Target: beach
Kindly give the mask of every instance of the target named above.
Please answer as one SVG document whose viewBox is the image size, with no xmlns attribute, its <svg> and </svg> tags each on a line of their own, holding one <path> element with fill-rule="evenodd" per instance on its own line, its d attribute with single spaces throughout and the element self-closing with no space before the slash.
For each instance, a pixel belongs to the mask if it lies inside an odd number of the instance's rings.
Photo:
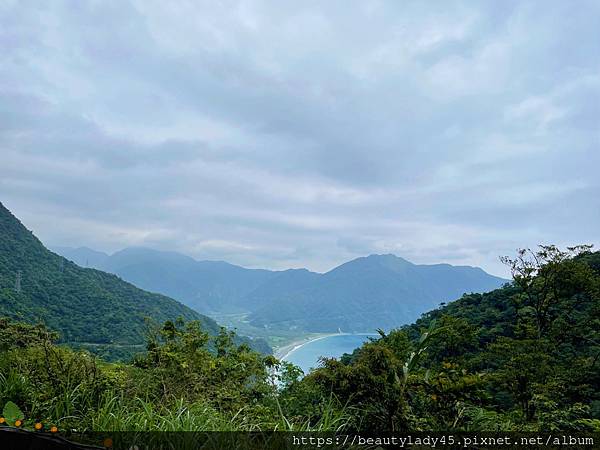
<svg viewBox="0 0 600 450">
<path fill-rule="evenodd" d="M 304 337 L 300 339 L 294 341 L 276 350 L 274 354 L 275 357 L 280 360 L 284 360 L 294 351 L 309 343 L 332 336 L 341 335 L 346 335 L 349 333 L 324 333 Z"/>
</svg>

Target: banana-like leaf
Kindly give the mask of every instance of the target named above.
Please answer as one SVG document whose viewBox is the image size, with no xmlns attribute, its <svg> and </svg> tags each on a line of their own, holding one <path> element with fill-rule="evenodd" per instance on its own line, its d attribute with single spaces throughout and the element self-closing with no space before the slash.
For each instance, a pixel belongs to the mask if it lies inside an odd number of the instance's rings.
<svg viewBox="0 0 600 450">
<path fill-rule="evenodd" d="M 12 401 L 8 401 L 5 405 L 3 409 L 2 414 L 6 421 L 10 424 L 14 424 L 18 420 L 24 420 L 24 414 L 16 404 Z"/>
</svg>

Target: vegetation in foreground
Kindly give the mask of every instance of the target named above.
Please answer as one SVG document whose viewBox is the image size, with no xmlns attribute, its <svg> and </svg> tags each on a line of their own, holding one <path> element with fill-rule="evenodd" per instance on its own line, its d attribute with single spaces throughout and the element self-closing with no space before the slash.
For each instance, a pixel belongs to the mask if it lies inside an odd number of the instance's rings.
<svg viewBox="0 0 600 450">
<path fill-rule="evenodd" d="M 504 259 L 513 271 L 514 283 L 489 293 L 468 295 L 425 315 L 414 324 L 390 332 L 338 360 L 322 360 L 322 367 L 303 377 L 298 368 L 252 351 L 247 345 L 236 345 L 232 334 L 222 330 L 215 338 L 204 331 L 198 322 L 168 321 L 148 335 L 145 354 L 137 356 L 131 363 L 107 363 L 87 353 L 55 345 L 57 336 L 45 328 L 4 319 L 0 323 L 0 403 L 22 427 L 34 428 L 35 423 L 71 430 L 339 430 L 400 431 L 404 430 L 569 431 L 600 431 L 600 253 L 591 253 L 589 247 L 578 247 L 563 251 L 549 245 L 536 252 L 520 251 L 515 259 Z"/>
</svg>

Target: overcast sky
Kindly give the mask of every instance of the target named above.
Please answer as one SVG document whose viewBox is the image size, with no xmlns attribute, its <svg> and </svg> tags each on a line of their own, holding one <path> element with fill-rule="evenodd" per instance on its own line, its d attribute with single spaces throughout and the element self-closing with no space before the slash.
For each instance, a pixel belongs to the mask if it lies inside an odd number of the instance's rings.
<svg viewBox="0 0 600 450">
<path fill-rule="evenodd" d="M 250 267 L 328 269 L 352 258 L 372 253 L 393 253 L 419 263 L 445 262 L 480 266 L 494 274 L 507 275 L 497 257 L 537 243 L 600 244 L 600 1 L 467 2 L 350 1 L 120 1 L 23 2 L 0 0 L 0 200 L 49 246 L 85 246 L 111 252 L 127 246 L 143 246 L 183 252 L 200 259 L 220 259 Z"/>
</svg>

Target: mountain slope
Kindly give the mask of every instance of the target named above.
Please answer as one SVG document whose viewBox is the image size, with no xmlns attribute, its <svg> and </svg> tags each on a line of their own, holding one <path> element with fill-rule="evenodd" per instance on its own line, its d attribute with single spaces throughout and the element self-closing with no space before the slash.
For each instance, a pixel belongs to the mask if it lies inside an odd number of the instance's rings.
<svg viewBox="0 0 600 450">
<path fill-rule="evenodd" d="M 267 281 L 277 276 L 278 272 L 258 269 L 248 269 L 220 261 L 198 261 L 179 253 L 159 251 L 146 248 L 127 248 L 104 258 L 93 258 L 93 254 L 104 254 L 83 248 L 77 249 L 59 248 L 60 253 L 83 267 L 88 263 L 93 267 L 115 274 L 141 288 L 173 297 L 195 310 L 208 314 L 215 313 L 232 313 L 247 312 L 255 308 L 251 305 L 247 305 L 246 296 Z"/>
<path fill-rule="evenodd" d="M 146 316 L 158 323 L 182 317 L 186 320 L 199 320 L 206 331 L 215 335 L 220 329 L 215 321 L 194 311 L 169 297 L 144 291 L 113 275 L 93 269 L 85 269 L 51 252 L 0 203 L 0 316 L 7 316 L 32 322 L 41 321 L 61 334 L 61 341 L 76 345 L 85 345 L 93 348 L 106 346 L 125 347 L 143 344 Z"/>
<path fill-rule="evenodd" d="M 427 429 L 493 430 L 497 431 L 598 430 L 600 421 L 600 253 L 591 253 L 584 247 L 572 247 L 565 252 L 553 246 L 542 246 L 538 251 L 521 253 L 512 263 L 516 276 L 513 283 L 485 294 L 470 294 L 424 314 L 414 323 L 389 332 L 342 357 L 340 361 L 325 359 L 319 367 L 300 382 L 317 394 L 335 396 L 346 408 L 364 411 L 359 421 L 365 430 L 389 430 L 391 424 L 407 428 L 417 423 Z M 402 381 L 406 389 L 390 389 L 391 381 L 404 372 L 407 376 Z M 408 365 L 415 354 L 421 355 L 416 363 Z"/>
<path fill-rule="evenodd" d="M 321 279 L 322 275 L 305 269 L 289 269 L 278 273 L 245 296 L 245 304 L 252 306 L 252 310 L 255 311 L 260 309 L 274 301 L 286 301 L 283 299 L 293 297 L 295 293 L 309 288 L 317 283 Z"/>
<path fill-rule="evenodd" d="M 109 258 L 108 254 L 85 247 L 74 248 L 66 247 L 51 247 L 50 250 L 74 262 L 78 265 L 85 268 L 94 268 L 102 270 L 102 266 L 105 260 Z"/>
<path fill-rule="evenodd" d="M 489 275 L 479 268 L 444 265 L 416 265 L 393 255 L 372 255 L 348 262 L 319 277 L 318 281 L 310 286 L 265 300 L 262 307 L 249 316 L 254 326 L 266 326 L 270 328 L 297 328 L 309 331 L 320 332 L 337 331 L 339 327 L 344 331 L 371 331 L 377 328 L 391 328 L 418 318 L 420 314 L 442 302 L 454 299 L 466 292 L 485 292 L 501 286 L 506 280 Z"/>
</svg>

